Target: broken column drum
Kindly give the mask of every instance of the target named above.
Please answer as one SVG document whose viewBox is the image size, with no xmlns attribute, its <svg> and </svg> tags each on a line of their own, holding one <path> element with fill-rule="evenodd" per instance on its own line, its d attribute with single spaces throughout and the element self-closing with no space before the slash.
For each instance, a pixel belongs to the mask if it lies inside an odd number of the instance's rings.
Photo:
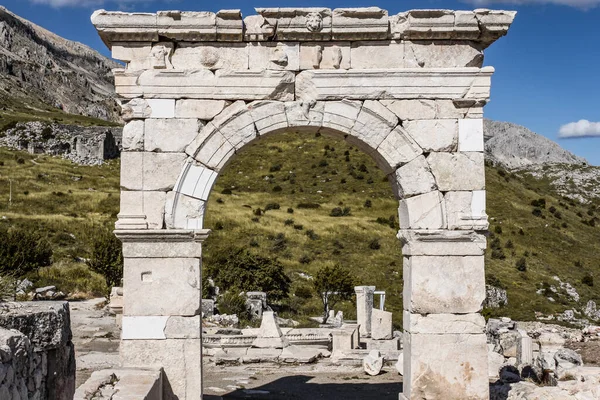
<svg viewBox="0 0 600 400">
<path fill-rule="evenodd" d="M 179 400 L 200 398 L 202 390 L 200 321 L 201 307 L 201 249 L 208 232 L 203 225 L 204 207 L 216 178 L 232 157 L 251 142 L 267 134 L 289 131 L 338 135 L 369 154 L 388 175 L 399 200 L 400 239 L 403 243 L 404 287 L 404 399 L 488 399 L 486 338 L 480 310 L 485 295 L 484 256 L 486 228 L 483 129 L 483 107 L 489 99 L 493 67 L 483 67 L 483 50 L 506 33 L 516 13 L 500 11 L 413 10 L 392 16 L 376 7 L 360 9 L 264 8 L 243 19 L 239 11 L 130 13 L 97 11 L 91 19 L 114 57 L 127 65 L 114 71 L 117 94 L 122 98 L 124 120 L 120 210 L 115 234 L 123 240 L 125 262 L 122 354 L 124 367 L 163 366 L 169 388 Z"/>
</svg>

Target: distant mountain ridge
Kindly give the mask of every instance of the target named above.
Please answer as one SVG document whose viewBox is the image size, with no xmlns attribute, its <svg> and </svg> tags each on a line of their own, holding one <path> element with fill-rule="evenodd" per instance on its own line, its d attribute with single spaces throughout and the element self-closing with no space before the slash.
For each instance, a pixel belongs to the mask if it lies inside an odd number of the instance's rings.
<svg viewBox="0 0 600 400">
<path fill-rule="evenodd" d="M 575 164 L 585 165 L 589 163 L 583 158 L 579 157 L 564 149 L 557 143 L 522 126 L 507 122 L 501 122 L 484 119 L 484 130 L 485 150 L 488 160 L 509 169 L 516 169 L 533 166 L 553 164 Z"/>
<path fill-rule="evenodd" d="M 67 40 L 12 13 L 0 5 L 0 96 L 2 100 L 0 106 L 2 111 L 26 112 L 28 108 L 34 110 L 42 105 L 47 105 L 60 109 L 69 114 L 77 114 L 115 122 L 120 121 L 119 108 L 115 100 L 113 77 L 111 71 L 120 65 L 83 44 Z"/>
</svg>

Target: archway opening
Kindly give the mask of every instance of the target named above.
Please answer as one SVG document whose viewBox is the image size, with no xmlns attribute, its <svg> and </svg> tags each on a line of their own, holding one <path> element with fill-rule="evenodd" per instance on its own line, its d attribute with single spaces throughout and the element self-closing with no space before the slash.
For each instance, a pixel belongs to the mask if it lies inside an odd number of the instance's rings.
<svg viewBox="0 0 600 400">
<path fill-rule="evenodd" d="M 397 199 L 388 177 L 372 157 L 354 143 L 346 141 L 341 135 L 323 134 L 316 129 L 302 132 L 290 130 L 262 137 L 246 145 L 220 172 L 207 203 L 203 227 L 213 231 L 203 245 L 203 297 L 216 299 L 216 311 L 226 315 L 234 310 L 237 297 L 243 292 L 261 291 L 259 279 L 248 282 L 230 261 L 241 252 L 280 265 L 289 281 L 285 293 L 279 293 L 282 285 L 270 286 L 274 293 L 267 293 L 268 309 L 273 309 L 283 321 L 281 328 L 285 333 L 294 328 L 317 328 L 321 325 L 315 320 L 324 314 L 323 303 L 313 283 L 323 269 L 339 265 L 351 274 L 355 286 L 375 286 L 377 291 L 385 292 L 385 310 L 393 313 L 393 331 L 402 331 L 402 259 L 401 244 L 396 235 L 399 228 Z M 344 322 L 356 322 L 356 298 L 332 304 L 331 311 L 342 312 Z M 260 325 L 260 319 L 245 313 L 233 334 L 247 334 Z M 208 388 L 218 386 L 209 366 L 205 373 L 205 393 L 212 394 Z M 214 352 L 208 349 L 204 365 L 215 363 Z M 381 295 L 375 295 L 374 308 L 380 308 Z M 206 330 L 209 337 L 222 329 L 216 328 Z M 395 375 L 396 387 L 394 393 L 400 392 L 399 377 Z M 246 262 L 256 262 L 256 258 L 245 258 Z M 212 286 L 220 287 L 218 297 Z M 336 323 L 330 319 L 327 325 Z"/>
</svg>

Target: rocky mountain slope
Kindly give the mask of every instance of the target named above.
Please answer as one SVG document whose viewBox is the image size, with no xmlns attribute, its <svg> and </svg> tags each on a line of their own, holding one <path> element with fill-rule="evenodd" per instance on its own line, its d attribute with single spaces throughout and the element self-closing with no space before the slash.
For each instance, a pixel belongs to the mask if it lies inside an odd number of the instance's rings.
<svg viewBox="0 0 600 400">
<path fill-rule="evenodd" d="M 524 127 L 513 123 L 494 121 L 485 119 L 484 124 L 485 146 L 487 158 L 495 164 L 499 164 L 508 169 L 513 169 L 546 164 L 587 164 L 586 160 L 573 154 L 562 148 L 555 142 Z"/>
<path fill-rule="evenodd" d="M 114 90 L 111 69 L 119 66 L 119 64 L 101 55 L 94 50 L 82 44 L 64 39 L 12 13 L 0 5 L 0 114 L 5 123 L 8 117 L 22 116 L 21 121 L 28 115 L 62 110 L 66 114 L 76 114 L 111 121 L 119 121 L 118 106 L 114 99 Z"/>
</svg>

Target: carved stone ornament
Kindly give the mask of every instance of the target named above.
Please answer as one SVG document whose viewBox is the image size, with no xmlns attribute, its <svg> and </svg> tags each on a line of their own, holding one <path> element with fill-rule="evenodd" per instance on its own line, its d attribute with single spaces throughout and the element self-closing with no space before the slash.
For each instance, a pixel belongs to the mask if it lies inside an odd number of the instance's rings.
<svg viewBox="0 0 600 400">
<path fill-rule="evenodd" d="M 171 62 L 171 58 L 173 51 L 173 43 L 159 43 L 154 45 L 150 54 L 151 65 L 153 69 L 172 69 L 174 68 Z"/>
<path fill-rule="evenodd" d="M 271 50 L 270 61 L 275 64 L 279 66 L 284 67 L 288 65 L 289 59 L 288 61 L 288 56 L 285 50 L 285 45 L 284 45 L 280 43 L 278 45 Z"/>
<path fill-rule="evenodd" d="M 332 57 L 333 65 L 335 69 L 339 69 L 341 65 L 341 62 L 343 58 L 342 49 L 338 46 L 333 46 L 332 48 L 333 52 Z"/>
<path fill-rule="evenodd" d="M 211 68 L 215 66 L 218 62 L 220 57 L 217 48 L 208 47 L 207 48 L 203 48 L 200 54 L 200 61 L 203 66 L 207 68 Z"/>
<path fill-rule="evenodd" d="M 323 28 L 323 17 L 318 13 L 314 12 L 307 15 L 307 19 L 306 26 L 307 24 L 307 29 L 312 32 L 320 32 Z"/>
</svg>

